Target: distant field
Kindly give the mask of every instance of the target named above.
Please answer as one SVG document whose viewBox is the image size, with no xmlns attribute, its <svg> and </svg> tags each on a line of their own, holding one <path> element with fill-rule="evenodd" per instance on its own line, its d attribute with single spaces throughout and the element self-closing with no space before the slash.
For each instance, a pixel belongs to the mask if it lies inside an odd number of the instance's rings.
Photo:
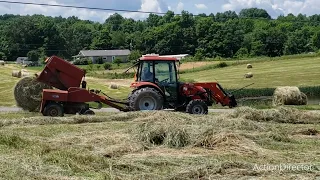
<svg viewBox="0 0 320 180">
<path fill-rule="evenodd" d="M 239 88 L 252 83 L 256 83 L 248 88 L 273 88 L 279 86 L 320 86 L 320 70 L 320 57 L 313 57 L 309 58 L 295 59 L 297 58 L 272 61 L 266 61 L 254 63 L 250 63 L 253 65 L 253 69 L 247 69 L 245 64 L 216 69 L 200 71 L 196 72 L 185 73 L 180 76 L 183 78 L 188 79 L 192 79 L 199 82 L 207 82 L 218 81 L 223 87 L 228 88 Z M 249 72 L 253 72 L 253 78 L 249 79 L 245 79 L 244 75 Z"/>
</svg>

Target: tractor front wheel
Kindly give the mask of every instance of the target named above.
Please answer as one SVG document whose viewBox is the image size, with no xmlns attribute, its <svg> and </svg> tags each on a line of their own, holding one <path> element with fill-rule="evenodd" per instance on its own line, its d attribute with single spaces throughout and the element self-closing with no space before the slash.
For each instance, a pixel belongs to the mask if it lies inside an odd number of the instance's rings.
<svg viewBox="0 0 320 180">
<path fill-rule="evenodd" d="M 208 107 L 206 103 L 202 100 L 193 100 L 191 101 L 190 101 L 186 108 L 186 112 L 190 114 L 208 114 Z"/>
<path fill-rule="evenodd" d="M 163 107 L 163 101 L 164 101 L 163 97 L 156 89 L 147 87 L 146 88 L 142 88 L 134 92 L 129 99 L 130 109 L 134 111 L 153 110 L 161 110 Z"/>
<path fill-rule="evenodd" d="M 58 117 L 62 117 L 64 114 L 62 105 L 61 105 L 57 103 L 50 103 L 44 108 L 43 115 L 45 116 Z"/>
</svg>

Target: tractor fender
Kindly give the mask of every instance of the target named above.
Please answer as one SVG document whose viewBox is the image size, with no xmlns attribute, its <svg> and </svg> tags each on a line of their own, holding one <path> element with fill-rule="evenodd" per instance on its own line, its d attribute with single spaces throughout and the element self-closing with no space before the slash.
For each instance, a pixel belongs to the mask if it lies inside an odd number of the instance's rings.
<svg viewBox="0 0 320 180">
<path fill-rule="evenodd" d="M 132 82 L 130 87 L 132 88 L 139 89 L 147 87 L 150 87 L 155 89 L 159 91 L 161 94 L 161 95 L 165 96 L 164 95 L 163 89 L 162 91 L 161 88 L 155 84 L 150 82 L 134 82 L 133 84 Z"/>
</svg>

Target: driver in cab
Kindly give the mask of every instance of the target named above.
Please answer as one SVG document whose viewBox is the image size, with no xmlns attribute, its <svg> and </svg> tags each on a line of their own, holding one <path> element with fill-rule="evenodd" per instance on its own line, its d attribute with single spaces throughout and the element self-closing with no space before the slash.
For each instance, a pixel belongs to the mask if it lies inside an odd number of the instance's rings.
<svg viewBox="0 0 320 180">
<path fill-rule="evenodd" d="M 153 73 L 151 72 L 150 71 L 148 67 L 144 67 L 141 79 L 142 81 L 153 82 Z"/>
</svg>

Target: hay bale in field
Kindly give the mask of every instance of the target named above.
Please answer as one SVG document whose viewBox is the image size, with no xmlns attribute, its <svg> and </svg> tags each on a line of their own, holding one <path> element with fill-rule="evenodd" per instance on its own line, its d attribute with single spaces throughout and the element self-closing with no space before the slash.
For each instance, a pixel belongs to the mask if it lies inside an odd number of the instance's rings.
<svg viewBox="0 0 320 180">
<path fill-rule="evenodd" d="M 306 94 L 302 93 L 299 89 L 298 87 L 285 86 L 283 87 L 279 87 L 274 91 L 273 98 L 273 104 L 274 106 L 285 105 L 307 105 L 308 100 Z"/>
<path fill-rule="evenodd" d="M 0 65 L 3 66 L 5 65 L 5 62 L 2 60 L 0 60 Z"/>
<path fill-rule="evenodd" d="M 21 71 L 15 70 L 12 71 L 12 76 L 14 77 L 21 78 L 22 74 Z"/>
<path fill-rule="evenodd" d="M 27 72 L 29 71 L 25 69 L 21 69 L 21 72 Z"/>
<path fill-rule="evenodd" d="M 21 76 L 22 77 L 29 77 L 31 75 L 29 74 L 31 73 L 22 71 Z"/>
<path fill-rule="evenodd" d="M 250 72 L 245 74 L 245 78 L 252 78 L 253 76 L 254 75 Z"/>
<path fill-rule="evenodd" d="M 119 89 L 119 85 L 115 84 L 111 84 L 110 87 L 112 89 Z"/>
<path fill-rule="evenodd" d="M 250 69 L 254 67 L 250 64 L 247 64 L 247 69 Z"/>
<path fill-rule="evenodd" d="M 17 106 L 22 108 L 24 110 L 31 111 L 29 112 L 34 112 L 39 111 L 41 103 L 42 95 L 42 90 L 45 89 L 52 89 L 52 87 L 40 82 L 38 82 L 35 78 L 31 77 L 25 77 L 20 80 L 16 85 L 14 89 L 14 95 L 16 102 Z"/>
</svg>

